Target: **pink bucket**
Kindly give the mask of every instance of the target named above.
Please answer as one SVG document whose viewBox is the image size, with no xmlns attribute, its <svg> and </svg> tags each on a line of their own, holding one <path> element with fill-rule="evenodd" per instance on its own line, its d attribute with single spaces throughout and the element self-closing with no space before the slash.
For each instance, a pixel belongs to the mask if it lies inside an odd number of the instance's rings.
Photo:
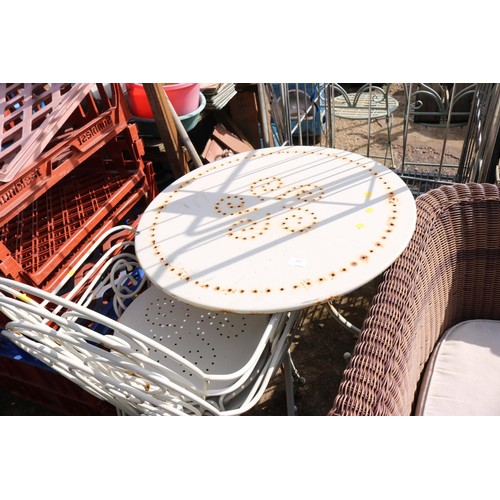
<svg viewBox="0 0 500 500">
<path fill-rule="evenodd" d="M 182 116 L 190 113 L 196 110 L 199 106 L 200 92 L 200 83 L 174 83 L 165 85 L 163 87 L 172 105 L 178 116 Z M 143 118 L 153 118 L 153 114 L 145 91 L 143 85 L 139 83 L 126 83 L 127 93 L 127 98 L 131 113 L 135 116 Z"/>
</svg>

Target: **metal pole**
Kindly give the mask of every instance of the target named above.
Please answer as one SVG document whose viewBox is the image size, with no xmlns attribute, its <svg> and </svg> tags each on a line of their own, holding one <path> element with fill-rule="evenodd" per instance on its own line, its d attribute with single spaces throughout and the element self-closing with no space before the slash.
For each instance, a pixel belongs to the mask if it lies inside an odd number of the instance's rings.
<svg viewBox="0 0 500 500">
<path fill-rule="evenodd" d="M 495 84 L 495 86 L 490 103 L 490 109 L 488 113 L 489 122 L 485 128 L 486 132 L 485 137 L 485 142 L 481 168 L 478 177 L 478 182 L 492 182 L 491 175 L 491 170 L 495 168 L 498 161 L 498 139 L 500 132 L 500 84 Z"/>
<path fill-rule="evenodd" d="M 260 111 L 261 125 L 262 130 L 261 134 L 263 139 L 264 147 L 270 147 L 270 143 L 269 126 L 267 108 L 266 93 L 265 88 L 263 83 L 257 83 L 258 94 L 259 110 Z"/>
<path fill-rule="evenodd" d="M 371 103 L 372 97 L 372 83 L 369 83 L 369 94 L 368 115 L 368 132 L 367 153 L 367 157 L 371 156 L 370 155 L 370 147 L 371 127 L 371 109 L 372 101 Z"/>
<path fill-rule="evenodd" d="M 409 125 L 410 104 L 412 92 L 412 83 L 408 84 L 404 83 L 403 85 L 405 90 L 405 107 L 403 127 L 403 147 L 401 169 L 401 173 L 404 173 L 405 169 L 406 156 L 407 146 L 407 140 Z"/>
<path fill-rule="evenodd" d="M 168 104 L 168 97 L 160 84 L 152 83 L 145 83 L 143 84 L 161 139 L 165 148 L 165 152 L 169 161 L 170 167 L 175 178 L 178 178 L 189 172 L 189 168 L 185 159 L 178 131 Z"/>
<path fill-rule="evenodd" d="M 182 142 L 188 151 L 193 163 L 196 168 L 203 166 L 203 163 L 200 158 L 190 138 L 185 129 L 185 128 L 173 107 L 171 102 L 167 95 L 166 96 L 170 111 L 174 120 L 177 130 Z"/>
<path fill-rule="evenodd" d="M 452 91 L 448 110 L 446 126 L 441 155 L 439 166 L 438 175 L 438 179 L 441 179 L 442 169 L 447 141 L 448 137 L 451 120 L 452 108 L 454 103 L 456 84 L 455 82 L 452 87 Z"/>
<path fill-rule="evenodd" d="M 326 134 L 326 146 L 332 148 L 334 147 L 334 139 L 333 141 L 334 133 L 334 117 L 332 111 L 332 101 L 333 97 L 332 92 L 332 83 L 326 83 L 326 104 L 325 108 Z"/>
<path fill-rule="evenodd" d="M 283 108 L 282 111 L 284 117 L 285 117 L 284 121 L 286 137 L 285 141 L 288 145 L 292 145 L 292 138 L 291 123 L 290 114 L 289 99 L 288 84 L 284 83 L 280 85 L 281 100 Z"/>
</svg>

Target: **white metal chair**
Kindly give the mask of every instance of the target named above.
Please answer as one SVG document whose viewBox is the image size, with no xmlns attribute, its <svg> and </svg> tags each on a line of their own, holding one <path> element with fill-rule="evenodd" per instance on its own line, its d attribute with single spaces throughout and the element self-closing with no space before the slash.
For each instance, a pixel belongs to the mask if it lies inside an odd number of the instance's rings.
<svg viewBox="0 0 500 500">
<path fill-rule="evenodd" d="M 294 414 L 292 364 L 289 357 L 290 333 L 299 313 L 264 315 L 243 315 L 212 312 L 188 305 L 170 297 L 149 283 L 135 258 L 132 241 L 121 241 L 110 247 L 85 276 L 78 286 L 64 297 L 4 278 L 0 278 L 0 310 L 10 319 L 1 333 L 18 346 L 92 394 L 114 405 L 119 412 L 131 415 L 236 415 L 244 413 L 254 406 L 262 396 L 271 378 L 283 362 L 285 373 L 288 414 Z"/>
<path fill-rule="evenodd" d="M 392 118 L 399 105 L 398 101 L 390 95 L 390 84 L 386 84 L 382 87 L 369 83 L 364 84 L 355 92 L 348 93 L 342 86 L 336 83 L 332 88 L 340 94 L 333 98 L 333 106 L 335 117 L 351 120 L 358 120 L 367 121 L 368 129 L 367 156 L 376 159 L 382 159 L 385 165 L 390 158 L 391 166 L 394 166 L 394 157 L 391 132 L 392 130 Z M 385 156 L 377 156 L 370 154 L 371 132 L 371 121 L 383 118 L 386 120 L 386 127 L 387 135 Z"/>
</svg>

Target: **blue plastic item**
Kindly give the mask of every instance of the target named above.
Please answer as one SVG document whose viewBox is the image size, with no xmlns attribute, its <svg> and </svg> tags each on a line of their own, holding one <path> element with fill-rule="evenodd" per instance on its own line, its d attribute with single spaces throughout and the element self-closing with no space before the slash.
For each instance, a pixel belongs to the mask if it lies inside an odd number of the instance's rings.
<svg viewBox="0 0 500 500">
<path fill-rule="evenodd" d="M 320 136 L 322 131 L 321 120 L 322 114 L 320 108 L 317 103 L 318 99 L 318 91 L 317 84 L 308 83 L 304 84 L 288 84 L 288 95 L 290 107 L 290 124 L 293 138 L 301 135 L 307 135 Z M 279 102 L 282 99 L 281 84 L 273 83 L 272 85 L 274 93 L 277 97 Z M 302 119 L 301 124 L 299 129 L 297 116 L 302 117 L 311 106 L 313 106 L 308 113 L 309 119 Z M 300 114 L 297 113 L 297 103 L 299 107 Z"/>
</svg>

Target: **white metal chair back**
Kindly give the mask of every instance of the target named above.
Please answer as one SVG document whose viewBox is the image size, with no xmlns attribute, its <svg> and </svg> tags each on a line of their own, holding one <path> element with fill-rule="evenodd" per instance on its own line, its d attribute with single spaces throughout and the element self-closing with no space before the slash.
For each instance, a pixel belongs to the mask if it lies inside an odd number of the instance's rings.
<svg viewBox="0 0 500 500">
<path fill-rule="evenodd" d="M 114 247 L 98 261 L 85 281 L 87 285 L 79 295 L 73 290 L 70 295 L 79 297 L 75 301 L 8 279 L 0 278 L 0 310 L 10 319 L 2 333 L 18 346 L 95 396 L 109 402 L 124 414 L 233 415 L 244 413 L 257 403 L 287 352 L 290 344 L 290 333 L 298 313 L 248 316 L 211 312 L 187 305 L 169 297 L 155 287 L 144 289 L 147 281 L 133 254 L 133 243 L 129 241 L 127 252 L 112 256 Z M 96 307 L 109 307 L 105 315 L 92 309 Z"/>
</svg>

